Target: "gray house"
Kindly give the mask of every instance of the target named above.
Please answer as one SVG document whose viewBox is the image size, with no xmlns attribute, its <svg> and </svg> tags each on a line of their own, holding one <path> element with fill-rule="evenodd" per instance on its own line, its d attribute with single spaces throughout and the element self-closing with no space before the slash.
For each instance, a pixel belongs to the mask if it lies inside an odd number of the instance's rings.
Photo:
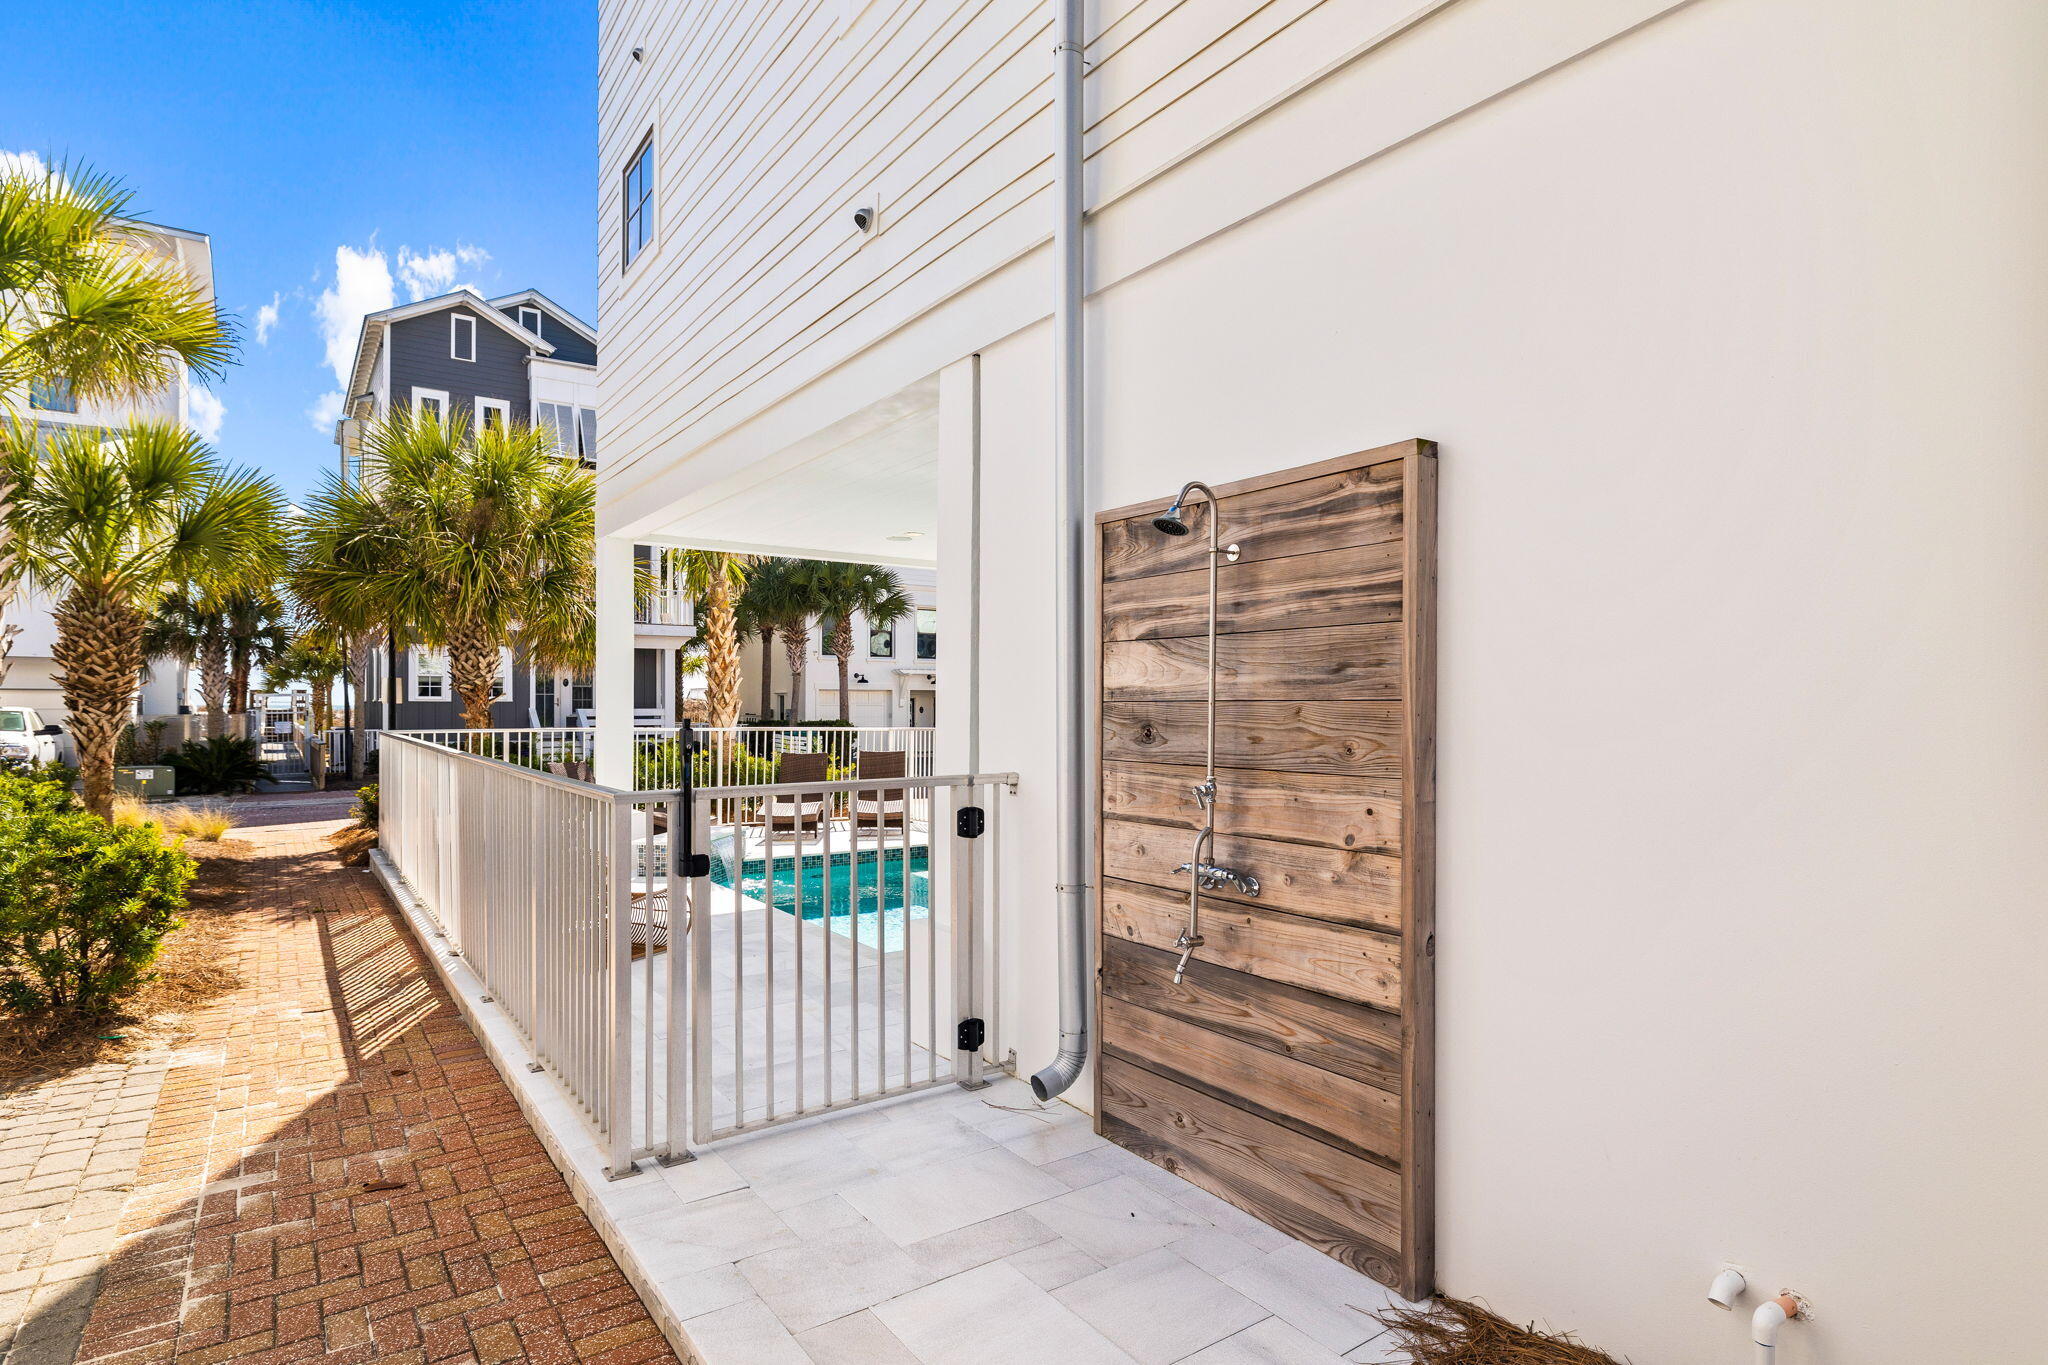
<svg viewBox="0 0 2048 1365">
<path fill-rule="evenodd" d="M 490 299 L 461 291 L 365 315 L 356 351 L 349 400 L 335 433 L 344 480 L 361 477 L 361 441 L 368 425 L 398 407 L 459 414 L 482 426 L 500 422 L 530 424 L 552 433 L 562 456 L 594 469 L 598 458 L 597 335 L 589 325 L 535 289 Z M 440 652 L 405 644 L 382 654 L 364 710 L 372 728 L 436 729 L 462 726 L 460 708 Z M 643 550 L 659 588 L 643 606 L 636 660 L 636 709 L 648 722 L 674 721 L 687 687 L 676 675 L 674 653 L 694 630 L 689 604 L 667 589 L 659 551 Z M 500 728 L 572 724 L 590 712 L 588 679 L 536 674 L 515 651 L 506 651 L 493 721 Z"/>
</svg>

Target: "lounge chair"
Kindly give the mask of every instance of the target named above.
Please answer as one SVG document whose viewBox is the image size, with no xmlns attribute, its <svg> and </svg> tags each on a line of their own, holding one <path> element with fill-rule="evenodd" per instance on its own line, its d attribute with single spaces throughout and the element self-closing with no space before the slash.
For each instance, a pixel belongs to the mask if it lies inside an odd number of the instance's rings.
<svg viewBox="0 0 2048 1365">
<path fill-rule="evenodd" d="M 905 788 L 858 790 L 853 794 L 851 808 L 853 826 L 857 829 L 904 829 L 908 823 L 908 794 Z M 859 756 L 857 777 L 861 779 L 874 778 L 903 778 L 906 774 L 906 753 L 902 751 L 863 751 Z"/>
<path fill-rule="evenodd" d="M 813 831 L 825 828 L 833 804 L 827 793 L 771 794 L 766 800 L 765 825 L 770 832 Z M 775 781 L 778 785 L 828 781 L 830 755 L 822 753 L 784 753 L 778 757 Z"/>
</svg>

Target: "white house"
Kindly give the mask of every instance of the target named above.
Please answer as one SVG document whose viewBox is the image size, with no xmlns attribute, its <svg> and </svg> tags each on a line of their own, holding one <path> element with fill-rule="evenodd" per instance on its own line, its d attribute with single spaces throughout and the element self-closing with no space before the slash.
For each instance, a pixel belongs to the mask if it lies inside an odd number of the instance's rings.
<svg viewBox="0 0 2048 1365">
<path fill-rule="evenodd" d="M 67 714 L 52 653 L 57 638 L 51 603 L 40 593 L 24 592 L 8 608 L 9 621 L 18 627 L 4 684 L 0 684 L 0 706 L 29 706 L 53 723 L 66 724 Z M 81 400 L 62 386 L 36 386 L 23 404 L 38 426 L 53 432 L 69 428 L 104 429 L 137 417 L 188 423 L 192 422 L 195 385 L 181 366 L 174 382 L 160 390 L 109 401 Z M 210 238 L 204 234 L 152 223 L 137 224 L 131 238 L 136 250 L 168 259 L 212 300 L 213 274 Z M 152 660 L 143 680 L 137 708 L 144 715 L 174 713 L 190 700 L 190 670 L 171 659 Z M 68 737 L 62 742 L 68 756 L 73 752 Z"/>
<path fill-rule="evenodd" d="M 933 726 L 936 722 L 940 668 L 938 589 L 935 571 L 928 568 L 903 568 L 896 571 L 903 589 L 916 606 L 909 616 L 878 623 L 856 613 L 853 632 L 854 651 L 849 658 L 849 718 L 854 725 L 866 727 Z M 838 714 L 838 659 L 829 652 L 830 625 L 821 621 L 807 633 L 801 694 L 809 700 L 799 717 L 792 703 L 801 690 L 792 681 L 782 641 L 765 644 L 759 636 L 743 643 L 742 707 L 763 721 L 835 718 Z"/>
<path fill-rule="evenodd" d="M 1416 439 L 1434 442 L 1438 475 L 1435 933 L 1422 944 L 1436 979 L 1433 1154 L 1426 1091 L 1404 1091 L 1413 1161 L 1434 1164 L 1434 1285 L 1643 1361 L 1748 1360 L 1749 1321 L 1701 1302 L 1724 1261 L 1815 1305 L 1780 1347 L 1784 1363 L 2026 1359 L 2043 1270 L 2048 948 L 2048 706 L 2043 210 L 2048 201 L 2048 7 L 2022 0 L 1943 6 L 1897 0 L 1290 0 L 1095 0 L 1071 29 L 1047 0 L 965 6 L 778 0 L 732 8 L 625 0 L 601 10 L 601 333 L 599 717 L 630 709 L 633 545 L 676 544 L 901 564 L 931 570 L 949 647 L 938 769 L 1020 773 L 1000 851 L 1004 982 L 992 1027 L 1029 1074 L 1062 1047 L 1063 912 L 1104 913 L 1096 802 L 1097 512 L 1164 506 L 1187 479 L 1229 485 Z M 625 727 L 600 724 L 598 778 L 629 786 Z M 1224 569 L 1227 606 L 1253 577 Z"/>
</svg>

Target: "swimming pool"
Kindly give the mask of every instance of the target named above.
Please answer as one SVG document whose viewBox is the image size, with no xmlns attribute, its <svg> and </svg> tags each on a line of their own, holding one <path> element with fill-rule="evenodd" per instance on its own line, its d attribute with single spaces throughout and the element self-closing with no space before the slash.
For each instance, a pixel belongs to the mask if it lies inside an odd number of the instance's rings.
<svg viewBox="0 0 2048 1365">
<path fill-rule="evenodd" d="M 929 916 L 928 849 L 912 847 L 907 862 L 909 889 L 905 894 L 906 858 L 900 849 L 833 853 L 828 866 L 824 854 L 805 855 L 800 862 L 787 858 L 774 859 L 772 878 L 764 859 L 749 859 L 740 866 L 740 893 L 807 920 L 830 918 L 831 931 L 892 953 L 902 950 L 905 919 L 922 920 Z M 729 851 L 712 859 L 712 878 L 719 886 L 731 886 Z"/>
</svg>

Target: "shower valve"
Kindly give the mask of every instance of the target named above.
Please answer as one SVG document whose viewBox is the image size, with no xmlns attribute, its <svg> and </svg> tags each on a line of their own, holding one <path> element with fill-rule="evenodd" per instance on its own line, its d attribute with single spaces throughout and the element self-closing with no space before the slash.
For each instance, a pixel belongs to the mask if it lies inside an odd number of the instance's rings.
<svg viewBox="0 0 2048 1365">
<path fill-rule="evenodd" d="M 1233 887 L 1241 894 L 1251 897 L 1259 896 L 1260 884 L 1256 876 L 1219 865 L 1184 863 L 1175 869 L 1176 874 L 1193 873 L 1202 889 L 1213 891 Z"/>
</svg>

